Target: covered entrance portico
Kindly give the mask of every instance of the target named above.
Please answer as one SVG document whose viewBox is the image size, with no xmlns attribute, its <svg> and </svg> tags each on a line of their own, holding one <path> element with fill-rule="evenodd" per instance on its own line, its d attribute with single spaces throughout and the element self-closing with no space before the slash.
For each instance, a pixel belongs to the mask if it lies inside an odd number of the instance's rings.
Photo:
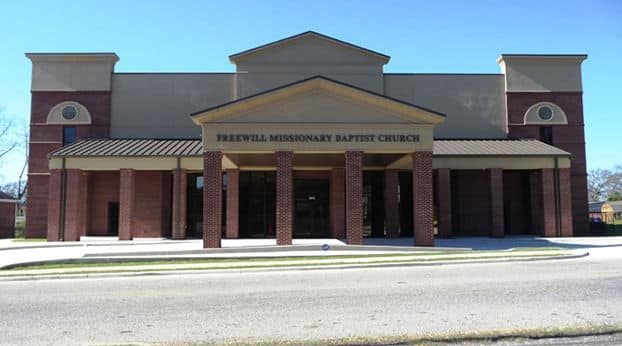
<svg viewBox="0 0 622 346">
<path fill-rule="evenodd" d="M 348 244 L 362 244 L 364 211 L 363 170 L 381 171 L 388 177 L 385 189 L 385 200 L 397 205 L 397 171 L 386 169 L 393 163 L 405 157 L 410 158 L 412 172 L 414 244 L 422 246 L 433 246 L 432 161 L 433 127 L 444 120 L 444 115 L 322 77 L 315 77 L 193 114 L 193 120 L 203 128 L 204 185 L 203 232 L 205 247 L 220 247 L 222 223 L 222 172 L 236 172 L 231 179 L 227 173 L 227 235 L 239 232 L 238 217 L 240 201 L 228 191 L 239 189 L 239 175 L 246 171 L 274 171 L 275 197 L 274 232 L 278 245 L 289 245 L 296 234 L 318 235 L 329 233 L 336 238 L 344 237 Z M 397 237 L 398 219 L 398 208 L 385 208 L 391 215 L 387 215 L 387 235 Z M 330 229 L 322 231 L 326 224 Z"/>
</svg>

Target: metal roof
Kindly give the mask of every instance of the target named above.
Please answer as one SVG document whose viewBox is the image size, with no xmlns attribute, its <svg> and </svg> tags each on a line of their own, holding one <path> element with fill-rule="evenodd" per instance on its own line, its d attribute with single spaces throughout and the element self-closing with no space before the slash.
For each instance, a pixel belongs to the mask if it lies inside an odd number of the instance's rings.
<svg viewBox="0 0 622 346">
<path fill-rule="evenodd" d="M 60 148 L 49 154 L 49 158 L 58 157 L 175 157 L 202 156 L 202 139 L 84 139 L 65 147 Z M 475 140 L 444 140 L 434 140 L 433 152 L 434 156 L 569 156 L 570 153 L 536 140 L 521 139 L 517 140 L 504 139 L 494 140 L 489 139 Z"/>
<path fill-rule="evenodd" d="M 84 139 L 65 147 L 59 149 L 49 154 L 49 157 L 156 157 L 202 156 L 202 139 L 107 139 Z"/>
<path fill-rule="evenodd" d="M 529 139 L 503 139 L 495 140 L 491 139 L 473 140 L 468 140 L 462 139 L 460 140 L 434 140 L 433 147 L 433 155 L 436 156 L 570 156 L 571 154 L 560 149 L 537 140 Z"/>
</svg>

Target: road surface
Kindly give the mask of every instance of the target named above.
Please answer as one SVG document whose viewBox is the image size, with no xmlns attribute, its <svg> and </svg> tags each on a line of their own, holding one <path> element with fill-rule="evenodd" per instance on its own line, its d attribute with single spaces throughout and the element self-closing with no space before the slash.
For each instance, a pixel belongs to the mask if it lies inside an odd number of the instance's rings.
<svg viewBox="0 0 622 346">
<path fill-rule="evenodd" d="M 503 329 L 556 327 L 622 323 L 622 252 L 620 246 L 593 250 L 593 255 L 583 259 L 514 263 L 471 264 L 367 269 L 293 271 L 280 272 L 154 276 L 123 278 L 72 279 L 0 282 L 0 344 L 91 344 L 149 342 L 174 342 L 293 339 L 302 340 L 360 336 L 369 337 L 482 331 Z"/>
</svg>

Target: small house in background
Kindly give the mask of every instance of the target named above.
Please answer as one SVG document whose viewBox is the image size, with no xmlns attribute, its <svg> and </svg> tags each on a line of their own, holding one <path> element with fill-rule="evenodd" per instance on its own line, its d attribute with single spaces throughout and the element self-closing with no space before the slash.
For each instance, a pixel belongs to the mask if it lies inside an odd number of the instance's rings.
<svg viewBox="0 0 622 346">
<path fill-rule="evenodd" d="M 0 191 L 0 238 L 13 238 L 15 229 L 15 223 L 16 207 L 18 200 L 12 196 L 6 193 Z"/>
<path fill-rule="evenodd" d="M 604 222 L 609 223 L 613 223 L 615 219 L 619 219 L 622 218 L 622 201 L 609 201 L 603 203 L 601 207 L 601 211 L 602 217 Z"/>
</svg>

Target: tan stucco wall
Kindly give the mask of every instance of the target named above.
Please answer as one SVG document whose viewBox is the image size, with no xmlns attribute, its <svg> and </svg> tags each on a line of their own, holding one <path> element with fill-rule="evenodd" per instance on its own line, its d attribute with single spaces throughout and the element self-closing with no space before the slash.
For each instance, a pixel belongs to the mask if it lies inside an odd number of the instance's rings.
<svg viewBox="0 0 622 346">
<path fill-rule="evenodd" d="M 157 74 L 114 74 L 112 80 L 113 87 L 111 105 L 111 138 L 199 138 L 202 130 L 190 120 L 190 114 L 207 108 L 233 100 L 234 88 L 234 74 Z"/>
<path fill-rule="evenodd" d="M 237 88 L 237 96 L 242 97 L 254 94 L 286 84 L 314 76 L 319 75 L 331 78 L 362 88 L 379 93 L 383 93 L 383 80 L 382 76 L 384 61 L 375 56 L 325 40 L 312 36 L 304 39 L 273 47 L 268 50 L 240 58 L 236 62 L 236 69 L 238 73 Z"/>
<path fill-rule="evenodd" d="M 117 59 L 116 55 L 95 56 L 79 55 L 73 55 L 69 54 L 65 55 L 48 55 L 26 54 L 33 62 L 31 91 L 103 91 L 110 90 L 111 86 L 111 73 L 113 72 L 115 63 Z"/>
<path fill-rule="evenodd" d="M 569 58 L 541 57 L 536 56 L 532 57 L 505 57 L 499 61 L 502 71 L 507 76 L 506 87 L 508 92 L 548 92 L 552 91 L 565 92 L 582 91 L 581 72 L 581 63 L 585 58 Z"/>
<path fill-rule="evenodd" d="M 503 75 L 440 74 L 385 74 L 384 78 L 385 86 L 385 95 L 419 105 L 446 114 L 446 120 L 435 128 L 434 134 L 435 138 L 505 138 L 507 122 Z"/>
</svg>

